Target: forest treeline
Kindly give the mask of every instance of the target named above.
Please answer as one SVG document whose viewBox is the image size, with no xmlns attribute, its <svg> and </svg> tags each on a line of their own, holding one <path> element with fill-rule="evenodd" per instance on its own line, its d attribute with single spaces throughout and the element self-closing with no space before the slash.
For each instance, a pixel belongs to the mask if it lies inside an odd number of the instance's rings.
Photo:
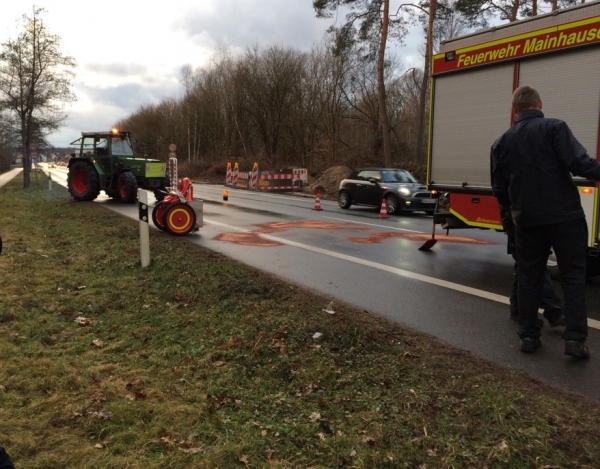
<svg viewBox="0 0 600 469">
<path fill-rule="evenodd" d="M 332 165 L 380 164 L 382 142 L 374 67 L 375 62 L 358 54 L 337 56 L 324 41 L 307 53 L 291 48 L 276 46 L 248 48 L 243 54 L 235 56 L 223 50 L 208 66 L 194 70 L 183 68 L 181 76 L 184 92 L 180 99 L 166 98 L 159 103 L 144 106 L 116 125 L 131 132 L 136 136 L 138 150 L 154 157 L 165 157 L 168 143 L 176 143 L 178 160 L 208 166 L 225 161 L 241 161 L 248 165 L 257 160 L 263 168 L 304 167 L 316 172 Z M 422 71 L 414 67 L 402 73 L 401 61 L 388 60 L 386 64 L 387 109 L 391 124 L 394 160 L 419 165 L 425 162 L 415 160 L 418 102 Z"/>
</svg>

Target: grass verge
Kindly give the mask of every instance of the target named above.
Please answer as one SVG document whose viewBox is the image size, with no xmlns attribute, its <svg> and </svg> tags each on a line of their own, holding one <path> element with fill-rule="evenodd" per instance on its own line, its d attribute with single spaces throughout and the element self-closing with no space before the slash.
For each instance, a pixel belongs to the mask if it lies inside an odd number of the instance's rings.
<svg viewBox="0 0 600 469">
<path fill-rule="evenodd" d="M 596 468 L 600 459 L 600 404 L 555 389 L 423 335 L 345 305 L 335 304 L 335 316 L 322 312 L 329 300 L 180 239 L 151 229 L 152 265 L 142 270 L 139 261 L 138 223 L 91 203 L 74 203 L 62 187 L 49 192 L 43 178 L 24 191 L 19 177 L 0 189 L 0 228 L 5 247 L 0 259 L 0 440 L 19 469 L 104 468 L 492 468 Z"/>
</svg>

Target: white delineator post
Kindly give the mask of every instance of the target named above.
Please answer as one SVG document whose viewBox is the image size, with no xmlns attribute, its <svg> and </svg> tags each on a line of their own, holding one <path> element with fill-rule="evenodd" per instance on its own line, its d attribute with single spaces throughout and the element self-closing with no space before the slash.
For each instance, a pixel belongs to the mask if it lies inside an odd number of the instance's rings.
<svg viewBox="0 0 600 469">
<path fill-rule="evenodd" d="M 148 195 L 150 192 L 142 189 L 138 189 L 139 216 L 140 224 L 139 231 L 140 229 L 140 244 L 141 266 L 146 268 L 150 263 L 149 235 L 148 212 Z"/>
<path fill-rule="evenodd" d="M 48 172 L 48 190 L 51 191 L 52 189 L 52 180 L 50 172 Z"/>
</svg>

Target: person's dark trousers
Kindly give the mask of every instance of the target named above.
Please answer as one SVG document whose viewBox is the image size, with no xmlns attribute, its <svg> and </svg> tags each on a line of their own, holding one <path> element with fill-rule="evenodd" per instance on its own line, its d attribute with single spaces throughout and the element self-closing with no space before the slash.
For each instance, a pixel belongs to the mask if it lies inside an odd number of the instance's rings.
<svg viewBox="0 0 600 469">
<path fill-rule="evenodd" d="M 0 447 L 0 469 L 14 469 L 14 466 L 9 456 L 5 450 L 3 449 L 5 448 Z"/>
<path fill-rule="evenodd" d="M 543 285 L 541 301 L 539 307 L 546 312 L 562 311 L 563 306 L 561 298 L 556 293 L 550 273 L 546 268 Z M 510 296 L 510 313 L 511 317 L 518 317 L 518 271 L 517 262 L 514 263 L 513 286 Z M 512 257 L 516 260 L 516 255 Z M 555 319 L 553 316 L 550 320 Z"/>
<path fill-rule="evenodd" d="M 515 239 L 519 282 L 518 291 L 519 321 L 520 327 L 518 332 L 520 337 L 539 337 L 540 333 L 537 312 L 541 300 L 548 253 L 552 249 L 556 256 L 564 300 L 565 328 L 563 334 L 565 340 L 585 341 L 587 337 L 587 317 L 585 301 L 585 289 L 587 230 L 585 218 L 556 224 L 533 226 L 516 226 Z"/>
</svg>

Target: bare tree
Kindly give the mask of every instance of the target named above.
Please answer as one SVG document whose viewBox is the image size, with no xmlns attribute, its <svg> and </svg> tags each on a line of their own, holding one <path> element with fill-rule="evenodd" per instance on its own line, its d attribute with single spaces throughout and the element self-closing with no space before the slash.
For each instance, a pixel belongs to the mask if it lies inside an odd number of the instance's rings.
<svg viewBox="0 0 600 469">
<path fill-rule="evenodd" d="M 350 9 L 350 13 L 346 16 L 346 23 L 340 28 L 331 27 L 329 31 L 336 32 L 338 48 L 340 53 L 351 48 L 358 43 L 365 45 L 367 50 L 376 51 L 377 63 L 377 94 L 379 103 L 380 123 L 382 130 L 384 166 L 391 166 L 391 141 L 389 121 L 387 113 L 384 73 L 385 53 L 388 36 L 401 40 L 406 33 L 406 24 L 402 16 L 398 15 L 390 18 L 390 0 L 313 0 L 313 5 L 318 17 L 329 18 L 342 6 Z M 355 25 L 359 25 L 358 30 Z"/>
<path fill-rule="evenodd" d="M 71 90 L 72 69 L 75 65 L 74 58 L 62 55 L 59 50 L 60 37 L 50 34 L 42 18 L 43 8 L 34 7 L 32 16 L 23 15 L 22 20 L 23 30 L 15 40 L 10 40 L 2 44 L 0 55 L 0 106 L 15 115 L 23 151 L 24 183 L 25 188 L 29 187 L 31 162 L 30 154 L 32 145 L 41 144 L 47 134 L 59 128 L 68 115 L 64 111 L 64 104 L 76 100 Z"/>
</svg>

